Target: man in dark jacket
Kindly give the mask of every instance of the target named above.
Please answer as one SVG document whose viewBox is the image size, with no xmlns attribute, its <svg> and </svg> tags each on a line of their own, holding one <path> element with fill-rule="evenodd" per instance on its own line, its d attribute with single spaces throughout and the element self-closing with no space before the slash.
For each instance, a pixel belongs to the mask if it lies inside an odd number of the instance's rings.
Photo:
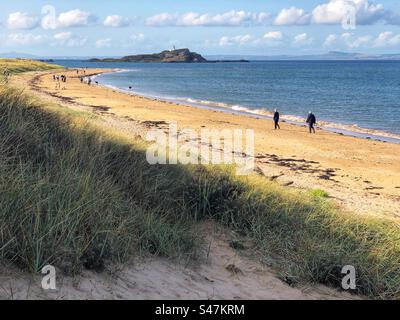
<svg viewBox="0 0 400 320">
<path fill-rule="evenodd" d="M 273 118 L 275 126 L 275 130 L 278 129 L 280 129 L 279 122 L 280 115 L 277 109 L 276 108 L 274 114 Z"/>
<path fill-rule="evenodd" d="M 309 129 L 309 133 L 312 133 L 312 131 L 315 135 L 315 130 L 314 126 L 316 123 L 316 118 L 314 114 L 310 111 L 307 118 L 306 122 L 308 123 Z"/>
</svg>

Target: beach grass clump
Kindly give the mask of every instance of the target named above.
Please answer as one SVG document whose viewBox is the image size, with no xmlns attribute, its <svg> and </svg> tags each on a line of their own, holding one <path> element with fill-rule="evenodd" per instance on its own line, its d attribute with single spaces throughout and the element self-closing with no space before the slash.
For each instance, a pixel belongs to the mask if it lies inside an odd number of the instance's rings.
<svg viewBox="0 0 400 320">
<path fill-rule="evenodd" d="M 12 74 L 31 71 L 43 71 L 53 69 L 58 69 L 63 68 L 60 66 L 40 61 L 28 59 L 22 59 L 0 58 L 0 71 L 8 70 Z M 1 74 L 2 76 L 2 71 Z"/>
<path fill-rule="evenodd" d="M 308 191 L 310 192 L 309 193 L 313 196 L 317 198 L 328 198 L 329 196 L 328 192 L 324 191 L 326 190 L 318 189 L 312 189 Z"/>
<path fill-rule="evenodd" d="M 98 270 L 102 269 L 107 261 L 124 261 L 134 254 L 141 252 L 173 257 L 194 254 L 196 240 L 190 222 L 178 216 L 169 215 L 155 207 L 151 208 L 142 206 L 127 192 L 130 182 L 135 176 L 124 177 L 119 175 L 123 169 L 119 163 L 130 153 L 128 146 L 117 146 L 110 142 L 103 142 L 101 136 L 92 130 L 77 130 L 71 122 L 41 109 L 39 104 L 18 90 L 3 87 L 0 92 L 0 257 L 11 261 L 25 269 L 38 271 L 46 264 L 53 264 L 70 273 L 76 273 L 83 267 Z"/>
<path fill-rule="evenodd" d="M 172 165 L 150 165 L 146 160 L 146 145 L 140 140 L 124 141 L 107 133 L 103 130 L 79 123 L 73 114 L 64 114 L 60 107 L 58 113 L 49 111 L 42 104 L 14 89 L 2 88 L 0 95 L 0 257 L 30 270 L 37 271 L 48 262 L 76 273 L 83 268 L 102 269 L 110 261 L 123 261 L 136 254 L 154 254 L 169 257 L 195 257 L 201 244 L 196 228 L 199 222 L 210 219 L 236 231 L 253 242 L 260 259 L 277 270 L 283 280 L 292 285 L 307 282 L 322 283 L 341 289 L 342 270 L 345 265 L 355 266 L 357 287 L 354 292 L 377 298 L 400 298 L 400 227 L 397 220 L 353 214 L 333 205 L 323 192 L 304 192 L 283 187 L 260 176 L 254 175 L 242 177 L 235 175 L 235 168 L 230 166 Z"/>
</svg>

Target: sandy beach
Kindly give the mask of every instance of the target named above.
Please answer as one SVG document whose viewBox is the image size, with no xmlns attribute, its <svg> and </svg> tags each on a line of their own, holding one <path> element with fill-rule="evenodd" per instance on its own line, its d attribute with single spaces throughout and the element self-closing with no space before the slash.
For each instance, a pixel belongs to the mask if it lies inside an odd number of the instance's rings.
<svg viewBox="0 0 400 320">
<path fill-rule="evenodd" d="M 400 145 L 391 143 L 352 137 L 317 129 L 317 134 L 311 136 L 305 127 L 281 122 L 281 130 L 274 130 L 272 121 L 267 119 L 258 119 L 254 117 L 210 110 L 142 97 L 93 84 L 89 86 L 81 83 L 75 69 L 58 74 L 66 74 L 69 80 L 58 89 L 52 78 L 52 73 L 31 73 L 19 75 L 14 78 L 13 83 L 26 89 L 43 98 L 59 103 L 64 106 L 93 113 L 100 117 L 103 125 L 125 133 L 129 136 L 144 136 L 148 129 L 156 127 L 167 129 L 170 122 L 177 122 L 179 129 L 188 128 L 198 130 L 202 128 L 217 129 L 253 129 L 255 133 L 255 154 L 258 171 L 268 179 L 275 180 L 280 184 L 303 189 L 323 189 L 338 203 L 356 214 L 361 213 L 395 216 L 400 215 Z M 99 69 L 87 69 L 86 75 L 94 75 L 115 70 Z"/>
</svg>

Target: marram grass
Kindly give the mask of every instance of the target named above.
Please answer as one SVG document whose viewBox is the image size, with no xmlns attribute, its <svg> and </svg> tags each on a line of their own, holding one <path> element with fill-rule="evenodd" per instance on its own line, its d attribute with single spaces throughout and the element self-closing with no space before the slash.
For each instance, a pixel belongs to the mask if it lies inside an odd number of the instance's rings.
<svg viewBox="0 0 400 320">
<path fill-rule="evenodd" d="M 145 158 L 145 149 L 140 141 L 124 142 L 89 127 L 80 126 L 71 120 L 74 116 L 46 111 L 42 104 L 14 89 L 2 88 L 0 96 L 0 258 L 11 261 L 23 268 L 37 272 L 44 264 L 51 263 L 73 273 L 85 268 L 100 269 L 112 261 L 124 261 L 134 255 L 147 253 L 173 257 L 195 258 L 201 243 L 196 231 L 197 222 L 207 219 L 212 219 L 252 239 L 263 261 L 274 266 L 285 280 L 293 284 L 306 281 L 326 284 L 340 288 L 342 275 L 341 270 L 344 265 L 354 265 L 357 273 L 357 292 L 376 298 L 400 298 L 400 228 L 396 220 L 346 213 L 331 204 L 321 192 L 303 192 L 290 190 L 258 176 L 237 177 L 233 167 L 209 166 L 149 165 Z"/>
<path fill-rule="evenodd" d="M 32 71 L 43 71 L 51 69 L 58 69 L 62 67 L 56 65 L 43 62 L 34 60 L 26 59 L 10 59 L 0 58 L 0 74 L 2 77 L 4 69 L 7 69 L 11 74 Z"/>
</svg>

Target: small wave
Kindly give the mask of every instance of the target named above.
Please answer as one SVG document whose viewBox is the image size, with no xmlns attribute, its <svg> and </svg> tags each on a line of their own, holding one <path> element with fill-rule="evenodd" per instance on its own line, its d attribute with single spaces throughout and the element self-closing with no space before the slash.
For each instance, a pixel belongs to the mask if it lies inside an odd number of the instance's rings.
<svg viewBox="0 0 400 320">
<path fill-rule="evenodd" d="M 122 68 L 120 69 L 118 68 L 113 70 L 116 70 L 112 72 L 114 73 L 118 73 L 131 72 L 140 72 L 140 70 L 138 69 L 132 69 Z"/>
</svg>

